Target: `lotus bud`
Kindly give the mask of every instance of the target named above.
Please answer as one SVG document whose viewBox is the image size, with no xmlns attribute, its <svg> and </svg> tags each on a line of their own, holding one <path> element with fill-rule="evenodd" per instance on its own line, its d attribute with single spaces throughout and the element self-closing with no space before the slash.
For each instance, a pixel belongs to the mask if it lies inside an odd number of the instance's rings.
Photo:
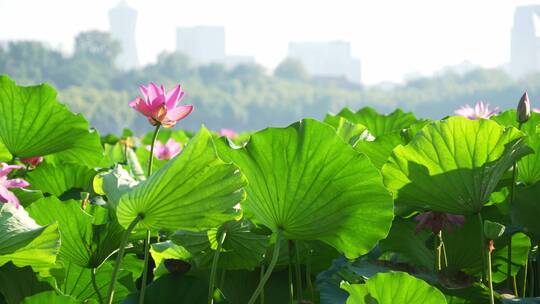
<svg viewBox="0 0 540 304">
<path fill-rule="evenodd" d="M 484 234 L 486 238 L 490 240 L 494 240 L 502 236 L 505 230 L 505 226 L 499 223 L 488 221 L 490 220 L 485 220 L 483 224 L 484 228 Z"/>
<path fill-rule="evenodd" d="M 530 103 L 527 91 L 522 96 L 518 104 L 517 111 L 517 120 L 520 124 L 524 123 L 528 121 L 531 115 L 530 104 Z"/>
</svg>

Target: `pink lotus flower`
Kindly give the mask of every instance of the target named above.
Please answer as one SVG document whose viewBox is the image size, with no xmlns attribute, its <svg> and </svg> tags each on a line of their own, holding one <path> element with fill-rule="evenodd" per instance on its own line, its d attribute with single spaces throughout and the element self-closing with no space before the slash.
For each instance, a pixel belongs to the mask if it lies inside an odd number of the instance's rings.
<svg viewBox="0 0 540 304">
<path fill-rule="evenodd" d="M 25 167 L 18 165 L 9 165 L 6 163 L 1 163 L 0 174 L 0 202 L 13 204 L 17 209 L 21 205 L 18 199 L 15 194 L 8 190 L 11 188 L 21 188 L 28 187 L 30 184 L 26 181 L 22 179 L 18 178 L 12 179 L 8 179 L 7 175 L 12 171 L 16 169 L 21 169 Z"/>
<path fill-rule="evenodd" d="M 160 125 L 166 128 L 170 128 L 176 124 L 176 122 L 186 117 L 194 110 L 192 105 L 179 106 L 177 105 L 181 100 L 183 98 L 184 94 L 180 85 L 175 86 L 171 91 L 167 92 L 162 84 L 159 88 L 155 83 L 151 83 L 147 86 L 141 85 L 139 88 L 144 98 L 138 97 L 129 103 L 129 106 L 135 109 L 147 117 L 150 123 L 155 126 Z"/>
<path fill-rule="evenodd" d="M 430 211 L 417 215 L 414 219 L 420 223 L 416 226 L 415 230 L 417 233 L 421 230 L 426 228 L 430 229 L 434 234 L 438 234 L 443 229 L 450 232 L 453 230 L 453 226 L 462 226 L 465 220 L 464 216 L 432 211 Z"/>
<path fill-rule="evenodd" d="M 43 160 L 43 157 L 39 156 L 38 157 L 34 157 L 22 158 L 21 159 L 22 162 L 28 165 L 32 168 L 34 168 L 38 166 Z"/>
<path fill-rule="evenodd" d="M 167 160 L 172 158 L 180 153 L 182 149 L 181 143 L 175 141 L 171 138 L 167 141 L 166 145 L 161 143 L 162 142 L 156 141 L 154 149 L 154 153 L 153 153 L 156 158 L 160 160 Z M 146 148 L 149 152 L 151 149 L 151 145 L 147 145 Z"/>
<path fill-rule="evenodd" d="M 219 135 L 221 136 L 225 136 L 231 139 L 234 139 L 238 137 L 238 135 L 234 130 L 230 129 L 222 128 L 221 130 L 220 128 Z"/>
<path fill-rule="evenodd" d="M 472 120 L 476 120 L 484 118 L 485 119 L 489 118 L 493 115 L 499 112 L 498 106 L 490 110 L 488 105 L 490 104 L 480 101 L 476 103 L 474 108 L 467 104 L 467 105 L 461 107 L 455 111 L 455 114 L 465 117 Z"/>
</svg>

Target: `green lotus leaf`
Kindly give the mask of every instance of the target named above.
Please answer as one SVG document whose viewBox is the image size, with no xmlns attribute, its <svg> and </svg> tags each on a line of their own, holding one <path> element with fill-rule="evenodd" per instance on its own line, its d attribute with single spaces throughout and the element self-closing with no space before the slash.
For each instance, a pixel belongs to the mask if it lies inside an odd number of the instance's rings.
<svg viewBox="0 0 540 304">
<path fill-rule="evenodd" d="M 43 225 L 58 222 L 59 229 L 61 234 L 61 238 L 60 259 L 71 262 L 83 267 L 98 267 L 111 254 L 118 248 L 123 230 L 117 223 L 112 223 L 108 225 L 94 225 L 94 216 L 81 209 L 81 203 L 75 200 L 61 201 L 55 197 L 51 196 L 35 202 L 28 208 L 29 212 L 38 223 Z M 90 206 L 89 208 L 103 208 L 99 206 Z"/>
<path fill-rule="evenodd" d="M 350 284 L 346 283 L 342 284 L 342 288 L 348 291 L 350 295 L 346 304 L 366 304 L 373 303 L 384 304 L 407 303 L 440 304 L 447 303 L 444 295 L 438 290 L 422 280 L 403 272 L 390 272 L 386 273 L 380 273 L 368 279 L 365 284 Z"/>
<path fill-rule="evenodd" d="M 7 263 L 0 268 L 0 302 L 10 304 L 19 304 L 25 298 L 41 292 L 53 290 L 53 287 L 47 282 L 43 280 L 28 266 L 19 268 L 10 263 Z M 2 302 L 2 295 L 5 302 Z"/>
<path fill-rule="evenodd" d="M 337 134 L 344 140 L 354 146 L 356 143 L 365 133 L 367 137 L 367 127 L 361 124 L 356 124 L 351 122 L 345 118 L 335 115 L 327 114 L 324 120 L 324 122 L 330 125 L 336 129 Z"/>
<path fill-rule="evenodd" d="M 425 245 L 433 234 L 424 230 L 416 232 L 415 228 L 418 223 L 409 219 L 395 218 L 388 237 L 380 242 L 380 247 L 383 252 L 396 252 L 400 254 L 415 265 L 423 267 L 425 269 L 433 269 L 435 259 L 433 249 Z"/>
<path fill-rule="evenodd" d="M 76 115 L 70 112 L 67 107 L 56 100 L 56 91 L 50 86 L 45 84 L 27 87 L 18 86 L 6 76 L 0 76 L 0 139 L 13 156 L 20 157 L 42 156 L 57 153 L 63 153 L 68 160 L 91 164 L 101 159 L 103 151 L 100 143 L 98 133 L 88 130 L 88 122 L 80 115 Z"/>
<path fill-rule="evenodd" d="M 106 194 L 109 202 L 112 206 L 116 207 L 120 200 L 121 196 L 133 189 L 139 182 L 135 180 L 133 176 L 125 169 L 120 165 L 115 165 L 114 168 L 106 172 L 101 173 L 95 176 L 93 183 L 94 191 L 99 194 L 104 195 Z"/>
<path fill-rule="evenodd" d="M 393 192 L 398 206 L 426 209 L 457 214 L 465 214 L 478 213 L 495 189 L 502 176 L 512 165 L 515 161 L 532 151 L 525 145 L 523 133 L 514 128 L 505 128 L 490 120 L 471 120 L 461 117 L 451 117 L 446 120 L 439 121 L 426 126 L 405 146 L 399 146 L 394 149 L 388 161 L 382 168 L 385 184 Z"/>
<path fill-rule="evenodd" d="M 96 171 L 87 167 L 74 164 L 67 164 L 59 166 L 46 163 L 43 163 L 34 170 L 28 173 L 28 179 L 33 189 L 38 189 L 45 193 L 49 193 L 59 197 L 65 192 L 71 189 L 76 188 L 82 191 L 89 191 L 91 188 L 91 183 Z"/>
<path fill-rule="evenodd" d="M 243 304 L 248 302 L 260 279 L 260 268 L 253 271 L 241 270 L 230 270 L 225 272 L 225 278 L 218 285 L 219 289 L 222 291 L 228 302 L 226 303 L 237 304 Z M 290 303 L 289 297 L 288 274 L 288 270 L 275 270 L 272 273 L 264 288 L 264 303 Z M 310 296 L 305 297 L 310 299 Z"/>
<path fill-rule="evenodd" d="M 337 116 L 343 117 L 353 123 L 362 125 L 366 127 L 372 135 L 374 135 L 376 138 L 383 135 L 401 131 L 401 130 L 409 127 L 413 124 L 420 121 L 415 117 L 413 113 L 407 112 L 403 112 L 400 108 L 387 115 L 384 115 L 369 107 L 365 107 L 353 113 L 350 109 L 345 108 L 338 113 Z"/>
<path fill-rule="evenodd" d="M 521 125 L 520 130 L 521 130 L 528 135 L 527 144 L 533 149 L 535 153 L 524 157 L 518 161 L 518 173 L 517 180 L 526 184 L 531 185 L 539 181 L 540 181 L 540 134 L 538 131 L 538 126 L 540 123 L 540 114 L 535 112 L 531 112 L 531 117 L 527 122 Z M 519 126 L 516 120 L 516 110 L 509 110 L 491 118 L 493 120 L 504 126 L 512 126 L 518 128 Z"/>
<path fill-rule="evenodd" d="M 155 277 L 158 277 L 165 274 L 169 273 L 169 271 L 166 267 L 165 260 L 170 259 L 185 261 L 185 262 L 190 263 L 193 257 L 193 255 L 188 250 L 181 246 L 177 245 L 171 241 L 162 242 L 151 244 L 150 252 L 155 263 L 154 273 Z"/>
<path fill-rule="evenodd" d="M 81 267 L 73 263 L 66 263 L 65 267 L 55 273 L 55 277 L 58 284 L 58 289 L 64 294 L 78 300 L 78 303 L 94 303 L 99 303 L 99 297 L 104 298 L 107 293 L 113 269 L 112 264 L 108 262 L 100 266 L 96 271 L 95 277 L 97 286 L 99 291 L 99 296 L 96 291 L 97 290 L 93 287 L 91 269 Z M 115 287 L 115 298 L 113 303 L 121 303 L 123 298 L 125 298 L 129 293 L 135 289 L 133 281 L 132 274 L 128 271 L 121 269 L 119 274 L 118 283 Z"/>
<path fill-rule="evenodd" d="M 195 258 L 199 267 L 210 267 L 218 246 L 218 238 L 221 237 L 222 233 L 226 233 L 218 261 L 218 267 L 229 270 L 236 269 L 252 269 L 258 266 L 263 259 L 269 242 L 268 236 L 252 232 L 253 225 L 246 219 L 241 221 L 233 221 L 225 223 L 218 229 L 213 229 L 203 232 L 178 231 L 170 237 L 172 241 L 188 250 Z"/>
<path fill-rule="evenodd" d="M 207 304 L 208 284 L 208 277 L 199 277 L 177 273 L 171 273 L 160 277 L 147 286 L 144 303 L 147 304 L 157 303 L 164 304 Z M 131 304 L 138 303 L 138 294 L 133 294 L 123 301 L 124 304 Z"/>
<path fill-rule="evenodd" d="M 6 162 L 10 161 L 13 157 L 5 145 L 0 141 L 0 162 Z"/>
<path fill-rule="evenodd" d="M 511 210 L 511 217 L 514 224 L 525 228 L 525 232 L 537 243 L 540 239 L 540 222 L 538 219 L 538 214 L 540 214 L 540 205 L 539 201 L 540 193 L 540 183 L 536 183 L 535 185 L 523 187 L 516 187 L 515 200 Z"/>
<path fill-rule="evenodd" d="M 54 223 L 48 226 L 40 226 L 29 216 L 28 212 L 21 207 L 17 208 L 9 203 L 0 203 L 0 266 L 10 261 L 15 265 L 19 267 L 30 266 L 36 271 L 41 272 L 45 272 L 50 268 L 54 266 L 60 245 L 60 238 L 57 225 Z"/>
<path fill-rule="evenodd" d="M 354 147 L 358 151 L 363 153 L 367 155 L 374 165 L 379 169 L 385 164 L 391 154 L 393 149 L 397 146 L 406 143 L 399 131 L 394 133 L 386 134 L 378 137 L 371 141 L 358 141 Z"/>
<path fill-rule="evenodd" d="M 58 294 L 54 291 L 47 291 L 25 298 L 20 304 L 41 304 L 45 303 L 50 304 L 77 304 L 82 303 L 72 297 Z"/>
<path fill-rule="evenodd" d="M 122 196 L 117 208 L 118 221 L 125 227 L 138 217 L 142 218 L 138 224 L 139 228 L 152 230 L 165 229 L 175 230 L 179 229 L 192 230 L 202 230 L 216 227 L 225 222 L 236 218 L 240 215 L 234 207 L 245 199 L 244 187 L 247 181 L 235 165 L 225 163 L 218 157 L 210 132 L 203 127 L 199 132 L 189 143 L 180 155 L 176 156 L 148 179 L 140 183 Z"/>
<path fill-rule="evenodd" d="M 259 222 L 270 228 L 274 232 L 281 231 L 285 239 L 298 240 L 320 240 L 329 244 L 352 258 L 368 252 L 378 241 L 386 236 L 389 230 L 393 216 L 392 198 L 382 184 L 380 174 L 365 155 L 357 152 L 339 137 L 331 126 L 311 119 L 306 119 L 284 128 L 269 128 L 253 134 L 249 143 L 241 149 L 232 149 L 221 140 L 220 155 L 235 162 L 250 181 L 247 188 L 248 197 L 242 207 Z"/>
</svg>

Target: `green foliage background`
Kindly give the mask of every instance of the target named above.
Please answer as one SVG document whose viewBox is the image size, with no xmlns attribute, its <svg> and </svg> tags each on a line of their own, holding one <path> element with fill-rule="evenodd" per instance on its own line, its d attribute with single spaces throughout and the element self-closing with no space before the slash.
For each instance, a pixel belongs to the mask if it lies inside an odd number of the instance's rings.
<svg viewBox="0 0 540 304">
<path fill-rule="evenodd" d="M 79 34 L 75 40 L 74 54 L 67 56 L 38 42 L 25 41 L 11 42 L 4 49 L 0 48 L 0 74 L 7 74 L 19 84 L 32 84 L 47 82 L 59 89 L 59 100 L 68 105 L 73 111 L 84 113 L 92 126 L 96 126 L 101 134 L 118 133 L 125 127 L 133 129 L 139 134 L 147 130 L 144 118 L 139 116 L 125 105 L 138 94 L 137 85 L 152 81 L 170 86 L 180 82 L 187 92 L 185 102 L 196 106 L 196 111 L 181 124 L 183 128 L 195 130 L 203 120 L 209 129 L 230 128 L 240 131 L 260 129 L 269 125 L 282 126 L 305 117 L 323 118 L 327 112 L 336 112 L 345 107 L 356 109 L 370 105 L 382 112 L 388 112 L 396 107 L 415 112 L 418 117 L 437 118 L 450 114 L 462 104 L 485 100 L 502 108 L 514 107 L 515 100 L 526 88 L 533 97 L 540 91 L 540 75 L 533 75 L 518 82 L 513 80 L 501 69 L 479 69 L 462 76 L 451 73 L 442 74 L 429 78 L 417 79 L 398 86 L 363 86 L 352 84 L 343 79 L 328 79 L 310 78 L 297 61 L 285 59 L 275 70 L 273 75 L 259 65 L 241 65 L 231 69 L 217 63 L 195 67 L 187 57 L 179 53 L 162 53 L 155 62 L 136 70 L 124 71 L 115 68 L 114 61 L 120 50 L 119 45 L 103 32 L 92 31 Z"/>
</svg>

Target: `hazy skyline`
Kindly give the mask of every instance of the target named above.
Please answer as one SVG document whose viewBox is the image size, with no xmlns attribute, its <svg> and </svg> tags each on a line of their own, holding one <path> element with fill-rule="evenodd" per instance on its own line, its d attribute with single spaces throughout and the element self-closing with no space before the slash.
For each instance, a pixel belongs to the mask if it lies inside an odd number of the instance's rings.
<svg viewBox="0 0 540 304">
<path fill-rule="evenodd" d="M 495 67 L 508 62 L 510 53 L 510 33 L 515 5 L 537 3 L 537 1 L 493 0 L 458 0 L 448 1 L 408 0 L 351 1 L 265 0 L 203 0 L 184 2 L 169 0 L 129 0 L 127 4 L 138 10 L 137 47 L 141 64 L 154 61 L 157 54 L 163 50 L 173 51 L 175 47 L 175 31 L 177 26 L 214 25 L 224 25 L 226 30 L 226 53 L 241 55 L 253 55 L 257 62 L 269 68 L 274 68 L 287 54 L 288 41 L 318 41 L 343 40 L 351 42 L 353 56 L 362 59 L 362 78 L 364 83 L 371 84 L 388 81 L 399 82 L 408 73 L 430 74 L 444 66 L 459 64 L 466 60 L 484 67 Z M 53 47 L 61 46 L 65 50 L 71 50 L 74 36 L 79 32 L 93 29 L 108 30 L 108 10 L 119 3 L 115 0 L 76 1 L 72 0 L 0 0 L 0 40 L 19 39 L 35 39 L 50 42 Z"/>
</svg>

